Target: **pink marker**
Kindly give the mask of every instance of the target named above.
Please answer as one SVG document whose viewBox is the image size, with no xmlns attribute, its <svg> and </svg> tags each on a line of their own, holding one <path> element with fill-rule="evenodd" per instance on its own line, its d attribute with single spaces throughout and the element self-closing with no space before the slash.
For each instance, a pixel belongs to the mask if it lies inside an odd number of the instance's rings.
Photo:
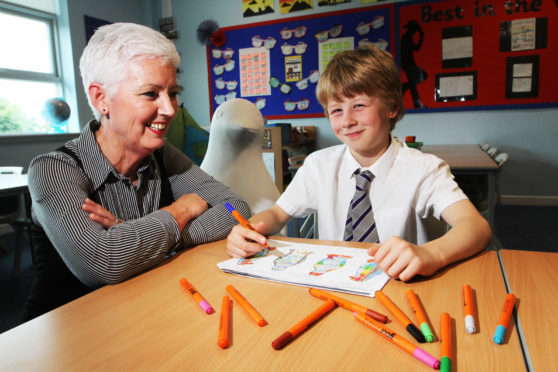
<svg viewBox="0 0 558 372">
<path fill-rule="evenodd" d="M 211 306 L 201 295 L 186 279 L 182 278 L 181 280 L 180 278 L 180 284 L 189 292 L 199 305 L 207 314 L 211 314 L 215 312 L 215 311 Z"/>
<path fill-rule="evenodd" d="M 353 317 L 362 324 L 372 329 L 407 352 L 412 355 L 417 359 L 435 369 L 440 368 L 440 361 L 425 351 L 416 346 L 404 338 L 398 335 L 381 323 L 363 313 L 355 312 Z"/>
</svg>

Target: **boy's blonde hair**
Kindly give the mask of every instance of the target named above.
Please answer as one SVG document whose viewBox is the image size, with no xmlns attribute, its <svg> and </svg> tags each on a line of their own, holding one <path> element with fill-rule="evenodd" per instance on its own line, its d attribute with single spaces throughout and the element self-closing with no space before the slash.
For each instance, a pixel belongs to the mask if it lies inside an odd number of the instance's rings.
<svg viewBox="0 0 558 372">
<path fill-rule="evenodd" d="M 354 50 L 338 52 L 327 65 L 326 69 L 320 78 L 316 90 L 316 97 L 324 109 L 326 116 L 328 116 L 327 105 L 330 100 L 341 101 L 344 97 L 351 98 L 357 95 L 362 94 L 380 98 L 390 112 L 397 112 L 396 116 L 390 121 L 390 131 L 394 129 L 396 123 L 404 117 L 403 99 L 400 72 L 392 57 L 389 53 L 372 46 L 367 46 Z"/>
</svg>

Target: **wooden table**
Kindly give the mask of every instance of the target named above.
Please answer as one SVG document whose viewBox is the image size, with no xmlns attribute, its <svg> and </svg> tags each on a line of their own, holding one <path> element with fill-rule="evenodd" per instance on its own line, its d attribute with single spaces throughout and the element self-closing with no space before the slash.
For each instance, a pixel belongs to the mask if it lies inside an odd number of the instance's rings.
<svg viewBox="0 0 558 372">
<path fill-rule="evenodd" d="M 558 356 L 554 349 L 557 339 L 554 320 L 558 321 L 558 302 L 555 297 L 558 286 L 558 276 L 556 272 L 558 265 L 558 253 L 509 250 L 499 250 L 509 283 L 511 293 L 516 294 L 516 309 L 527 350 L 534 371 L 556 371 L 558 367 Z"/>
<path fill-rule="evenodd" d="M 430 153 L 435 155 L 447 162 L 451 170 L 454 175 L 486 175 L 488 179 L 488 204 L 487 219 L 494 230 L 494 210 L 496 202 L 496 177 L 499 167 L 497 163 L 476 144 L 465 145 L 432 145 L 422 146 L 421 150 L 426 153 Z"/>
<path fill-rule="evenodd" d="M 338 307 L 280 351 L 271 348 L 272 341 L 320 305 L 322 301 L 309 295 L 307 288 L 224 274 L 215 265 L 227 258 L 223 241 L 200 246 L 177 255 L 159 267 L 120 284 L 105 287 L 0 335 L 0 370 L 12 371 L 36 370 L 47 371 L 122 370 L 255 371 L 330 371 L 347 370 L 428 371 L 433 370 L 353 319 L 353 313 Z M 413 317 L 403 291 L 411 287 L 425 306 L 435 334 L 439 336 L 439 319 L 441 311 L 449 312 L 453 318 L 455 371 L 485 370 L 524 371 L 524 363 L 516 329 L 512 326 L 503 345 L 493 344 L 492 337 L 505 294 L 504 285 L 495 251 L 484 251 L 469 260 L 450 266 L 430 278 L 407 283 L 390 280 L 383 291 L 409 315 Z M 223 350 L 217 346 L 220 305 L 227 284 L 235 286 L 267 320 L 268 324 L 261 328 L 234 302 L 232 313 L 232 346 Z M 461 288 L 467 282 L 475 289 L 478 308 L 478 334 L 468 335 L 464 329 Z M 376 299 L 338 293 L 338 295 L 388 315 L 390 319 L 388 327 L 408 339 L 412 339 Z M 218 311 L 211 315 L 206 315 L 178 283 L 181 277 L 187 278 Z M 421 348 L 438 358 L 440 345 L 437 341 L 429 344 L 422 344 Z M 297 240 L 304 243 L 331 243 L 317 240 Z M 365 243 L 352 243 L 355 247 L 367 247 Z M 335 242 L 347 246 L 351 244 Z"/>
</svg>

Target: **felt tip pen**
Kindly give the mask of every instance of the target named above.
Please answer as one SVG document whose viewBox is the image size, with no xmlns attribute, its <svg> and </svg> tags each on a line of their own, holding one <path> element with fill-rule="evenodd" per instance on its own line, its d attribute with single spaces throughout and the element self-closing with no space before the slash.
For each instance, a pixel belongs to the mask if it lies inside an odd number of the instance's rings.
<svg viewBox="0 0 558 372">
<path fill-rule="evenodd" d="M 333 300 L 338 306 L 346 309 L 353 312 L 361 312 L 366 314 L 374 319 L 383 323 L 387 323 L 388 319 L 386 315 L 382 314 L 370 309 L 347 300 L 339 297 L 327 292 L 314 288 L 310 288 L 309 293 L 313 296 L 322 300 Z"/>
<path fill-rule="evenodd" d="M 449 313 L 442 313 L 440 316 L 440 369 L 441 372 L 451 372 L 451 361 L 452 349 L 451 326 L 451 319 Z"/>
<path fill-rule="evenodd" d="M 465 322 L 465 327 L 467 332 L 471 334 L 476 332 L 473 301 L 472 292 L 470 285 L 463 285 L 463 294 Z"/>
<path fill-rule="evenodd" d="M 439 368 L 441 362 L 434 357 L 397 334 L 382 324 L 364 314 L 356 311 L 354 314 L 355 319 L 364 325 L 372 329 L 382 336 L 395 344 L 402 349 L 422 362 L 435 369 Z"/>
<path fill-rule="evenodd" d="M 375 296 L 392 314 L 419 343 L 425 343 L 426 339 L 422 333 L 411 321 L 387 296 L 380 291 L 376 291 Z"/>
<path fill-rule="evenodd" d="M 427 318 L 425 312 L 418 299 L 415 293 L 411 289 L 407 289 L 405 294 L 409 302 L 417 320 L 419 324 L 420 329 L 425 338 L 427 342 L 433 342 L 434 338 L 433 334 L 428 323 Z"/>
<path fill-rule="evenodd" d="M 304 318 L 293 326 L 289 328 L 289 330 L 284 333 L 272 342 L 272 347 L 276 350 L 280 349 L 305 330 L 310 326 L 319 320 L 331 310 L 336 307 L 336 303 L 332 300 L 328 300 L 320 306 L 311 313 Z"/>
<path fill-rule="evenodd" d="M 254 231 L 256 231 L 255 230 L 251 224 L 235 209 L 229 203 L 225 202 L 224 204 L 227 209 L 232 215 L 240 224 L 242 226 L 247 229 Z M 263 245 L 267 248 L 269 248 L 269 246 L 267 242 Z"/>
<path fill-rule="evenodd" d="M 186 279 L 182 278 L 179 282 L 191 295 L 202 309 L 208 314 L 211 314 L 215 312 L 215 311 L 211 306 L 202 296 Z"/>
<path fill-rule="evenodd" d="M 223 296 L 222 301 L 219 330 L 218 337 L 218 346 L 224 349 L 224 348 L 228 347 L 229 343 L 230 323 L 230 300 L 228 296 Z"/>
<path fill-rule="evenodd" d="M 511 294 L 506 295 L 504 304 L 499 318 L 497 327 L 494 335 L 493 340 L 496 344 L 503 344 L 507 328 L 509 324 L 515 303 L 515 295 Z"/>
<path fill-rule="evenodd" d="M 249 302 L 231 285 L 227 285 L 226 290 L 233 298 L 248 314 L 260 327 L 265 326 L 267 322 L 265 320 Z"/>
</svg>

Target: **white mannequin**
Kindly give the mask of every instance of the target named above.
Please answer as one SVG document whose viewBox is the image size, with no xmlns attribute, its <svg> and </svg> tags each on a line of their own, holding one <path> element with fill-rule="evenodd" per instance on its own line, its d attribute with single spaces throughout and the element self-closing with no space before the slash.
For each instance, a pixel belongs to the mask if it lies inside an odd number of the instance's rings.
<svg viewBox="0 0 558 372">
<path fill-rule="evenodd" d="M 263 162 L 262 149 L 264 130 L 264 119 L 259 110 L 252 102 L 244 99 L 232 99 L 225 102 L 218 107 L 212 119 L 207 151 L 200 168 L 230 188 L 245 199 L 254 214 L 258 213 L 273 206 L 280 195 L 278 190 Z"/>
</svg>

